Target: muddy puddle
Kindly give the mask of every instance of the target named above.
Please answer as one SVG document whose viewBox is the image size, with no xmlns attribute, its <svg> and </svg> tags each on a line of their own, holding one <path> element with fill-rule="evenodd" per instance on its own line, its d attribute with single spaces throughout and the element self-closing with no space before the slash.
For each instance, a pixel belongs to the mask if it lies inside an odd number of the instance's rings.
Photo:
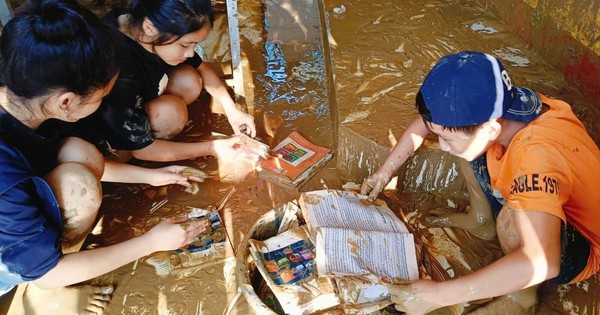
<svg viewBox="0 0 600 315">
<path fill-rule="evenodd" d="M 238 4 L 242 52 L 244 63 L 244 95 L 239 99 L 255 117 L 259 136 L 265 143 L 275 144 L 296 129 L 313 142 L 336 149 L 337 156 L 302 189 L 339 188 L 346 181 L 360 182 L 367 173 L 374 170 L 414 115 L 414 97 L 428 70 L 441 56 L 463 50 L 475 50 L 490 53 L 501 59 L 515 84 L 533 88 L 549 96 L 563 99 L 571 104 L 596 141 L 600 141 L 599 113 L 597 109 L 565 82 L 563 77 L 513 34 L 483 1 L 327 0 L 323 2 L 291 0 L 277 1 L 240 0 Z M 298 191 L 290 191 L 260 180 L 253 169 L 253 162 L 242 159 L 226 165 L 210 159 L 201 158 L 179 163 L 206 170 L 214 177 L 200 184 L 196 195 L 177 187 L 153 187 L 142 185 L 105 185 L 101 221 L 86 242 L 88 248 L 109 245 L 140 235 L 164 218 L 187 211 L 188 207 L 213 208 L 223 202 L 221 213 L 233 250 L 237 249 L 250 227 L 266 212 L 298 196 Z M 165 253 L 155 253 L 89 282 L 95 284 L 114 284 L 116 289 L 106 314 L 223 314 L 229 307 L 232 314 L 254 314 L 253 308 L 237 292 L 234 252 L 226 259 L 205 268 L 175 268 Z M 397 183 L 398 192 L 387 196 L 388 203 L 420 232 L 420 239 L 438 262 L 440 275 L 455 277 L 478 269 L 501 256 L 500 248 L 495 241 L 484 241 L 462 231 L 425 226 L 422 219 L 430 209 L 463 212 L 468 202 L 465 184 L 461 180 L 456 160 L 435 150 L 437 146 L 435 139 L 431 139 L 402 170 Z M 538 314 L 600 314 L 600 280 L 597 276 L 576 285 L 558 286 L 543 285 Z M 179 140 L 189 141 L 208 138 L 211 132 L 231 134 L 224 117 L 209 113 L 208 98 L 204 97 L 190 108 L 192 121 Z M 202 53 L 217 66 L 229 61 L 225 16 L 219 14 L 213 33 L 204 44 Z M 159 164 L 139 163 L 153 168 Z M 218 113 L 218 104 L 211 104 Z"/>
</svg>

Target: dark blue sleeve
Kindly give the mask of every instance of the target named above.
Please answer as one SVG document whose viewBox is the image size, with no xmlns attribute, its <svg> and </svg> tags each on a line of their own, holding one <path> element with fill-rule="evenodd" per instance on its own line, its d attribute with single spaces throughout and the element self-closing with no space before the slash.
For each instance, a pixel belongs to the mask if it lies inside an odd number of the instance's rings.
<svg viewBox="0 0 600 315">
<path fill-rule="evenodd" d="M 49 208 L 48 204 L 41 201 L 42 198 L 37 195 L 36 188 L 31 179 L 25 179 L 5 190 L 0 196 L 0 259 L 10 273 L 18 274 L 26 281 L 38 279 L 56 266 L 62 255 L 61 243 L 62 239 L 62 226 L 58 226 L 51 214 L 57 212 L 58 208 Z"/>
</svg>

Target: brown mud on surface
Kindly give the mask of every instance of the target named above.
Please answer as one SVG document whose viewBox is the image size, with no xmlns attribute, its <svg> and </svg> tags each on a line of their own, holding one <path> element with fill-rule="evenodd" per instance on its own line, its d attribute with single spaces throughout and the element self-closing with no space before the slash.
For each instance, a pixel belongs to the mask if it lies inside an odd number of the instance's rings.
<svg viewBox="0 0 600 315">
<path fill-rule="evenodd" d="M 330 161 L 302 190 L 339 187 L 347 180 L 360 183 L 365 176 L 376 169 L 414 114 L 414 98 L 426 73 L 441 56 L 463 50 L 477 50 L 493 54 L 502 60 L 515 84 L 534 88 L 549 96 L 563 99 L 571 104 L 596 141 L 600 141 L 599 112 L 580 93 L 566 84 L 561 74 L 550 66 L 513 34 L 493 12 L 478 1 L 325 0 L 323 13 L 317 1 L 239 0 L 238 5 L 245 80 L 244 85 L 245 94 L 240 100 L 256 118 L 259 138 L 273 146 L 295 129 L 316 144 L 336 148 L 337 159 Z M 252 225 L 266 212 L 298 196 L 298 191 L 288 191 L 260 180 L 253 171 L 251 162 L 243 159 L 232 164 L 220 165 L 211 159 L 200 158 L 179 163 L 201 169 L 216 178 L 200 183 L 197 194 L 191 194 L 178 187 L 152 187 L 144 185 L 104 185 L 105 196 L 98 226 L 86 242 L 87 248 L 110 245 L 142 234 L 162 219 L 187 211 L 188 207 L 215 208 L 231 190 L 236 189 L 220 211 L 230 240 L 235 251 Z M 446 211 L 460 212 L 467 206 L 468 198 L 455 158 L 436 150 L 437 142 L 432 137 L 399 173 L 398 193 L 386 195 L 386 199 L 395 212 L 418 231 L 417 240 L 427 247 L 436 264 L 435 278 L 456 277 L 481 268 L 502 255 L 497 242 L 480 240 L 461 230 L 425 226 L 423 218 L 431 210 L 442 208 Z M 237 292 L 234 252 L 227 259 L 201 269 L 170 270 L 172 265 L 166 253 L 155 253 L 91 281 L 98 285 L 113 284 L 116 290 L 105 314 L 221 314 L 232 304 L 232 314 L 254 314 L 253 309 Z M 542 286 L 539 314 L 600 314 L 600 279 L 596 276 L 572 286 Z M 210 114 L 200 103 L 209 103 L 204 94 L 202 99 L 190 107 L 191 121 L 179 140 L 188 141 L 208 138 L 208 131 L 232 134 L 223 115 Z M 203 55 L 218 66 L 229 61 L 226 17 L 219 14 L 212 34 L 203 45 Z M 466 311 L 459 307 L 442 310 L 436 314 L 459 314 Z M 213 104 L 213 112 L 219 112 L 218 104 Z M 140 163 L 154 168 L 160 164 Z"/>
<path fill-rule="evenodd" d="M 574 88 L 568 85 L 560 72 L 549 65 L 536 53 L 527 47 L 493 11 L 493 7 L 486 7 L 483 1 L 358 1 L 324 0 L 329 31 L 339 128 L 338 171 L 352 180 L 360 182 L 364 176 L 376 170 L 415 113 L 414 98 L 425 76 L 431 67 L 441 56 L 465 50 L 473 50 L 489 53 L 501 59 L 511 77 L 513 84 L 532 88 L 550 97 L 562 99 L 569 102 L 596 142 L 600 143 L 600 115 L 597 105 L 587 100 Z M 442 208 L 446 211 L 459 212 L 467 206 L 466 191 L 455 158 L 436 150 L 437 142 L 432 137 L 399 172 L 397 200 L 395 210 L 404 209 L 404 215 L 420 232 L 420 238 L 452 278 L 480 268 L 502 255 L 498 243 L 480 240 L 460 230 L 445 228 L 427 228 L 422 219 L 431 210 Z M 600 310 L 600 278 L 596 276 L 571 286 L 542 285 L 538 314 L 564 313 L 577 314 L 598 314 Z"/>
</svg>

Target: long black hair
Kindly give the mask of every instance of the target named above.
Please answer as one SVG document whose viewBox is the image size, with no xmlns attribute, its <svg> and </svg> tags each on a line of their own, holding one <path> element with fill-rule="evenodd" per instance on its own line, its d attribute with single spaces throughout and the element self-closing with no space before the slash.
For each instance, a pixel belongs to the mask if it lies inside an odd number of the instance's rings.
<svg viewBox="0 0 600 315">
<path fill-rule="evenodd" d="M 16 12 L 15 17 L 6 24 L 0 37 L 0 83 L 8 88 L 14 95 L 28 99 L 46 95 L 56 90 L 65 90 L 73 92 L 84 97 L 100 88 L 106 86 L 118 71 L 115 53 L 116 34 L 114 29 L 103 22 L 91 12 L 81 6 L 77 2 L 69 0 L 35 0 Z"/>
<path fill-rule="evenodd" d="M 156 46 L 170 44 L 185 35 L 196 31 L 200 29 L 209 22 L 212 27 L 214 20 L 214 13 L 210 0 L 132 0 L 129 5 L 129 14 L 131 15 L 130 26 L 140 34 L 142 31 L 142 25 L 145 18 L 148 18 L 159 32 L 158 36 L 149 44 Z"/>
</svg>

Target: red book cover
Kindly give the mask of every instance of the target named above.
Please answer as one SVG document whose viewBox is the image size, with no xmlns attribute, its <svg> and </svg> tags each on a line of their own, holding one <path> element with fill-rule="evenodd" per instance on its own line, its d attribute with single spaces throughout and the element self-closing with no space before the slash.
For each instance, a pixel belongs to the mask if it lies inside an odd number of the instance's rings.
<svg viewBox="0 0 600 315">
<path fill-rule="evenodd" d="M 279 175 L 287 177 L 292 183 L 306 171 L 322 160 L 329 159 L 331 150 L 327 148 L 319 146 L 309 141 L 296 131 L 294 131 L 274 148 L 270 151 L 273 157 L 270 157 L 260 163 L 262 169 L 273 173 Z"/>
</svg>

